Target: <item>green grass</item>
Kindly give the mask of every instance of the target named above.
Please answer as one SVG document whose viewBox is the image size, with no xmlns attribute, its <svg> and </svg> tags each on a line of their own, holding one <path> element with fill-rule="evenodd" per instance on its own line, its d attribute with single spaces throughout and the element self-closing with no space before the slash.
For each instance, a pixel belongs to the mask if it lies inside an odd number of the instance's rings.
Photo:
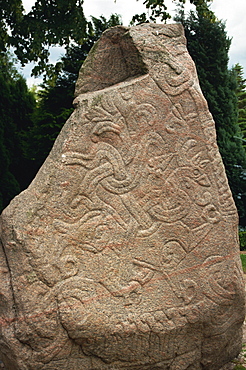
<svg viewBox="0 0 246 370">
<path fill-rule="evenodd" d="M 240 254 L 241 260 L 242 262 L 243 272 L 246 273 L 246 254 Z"/>
</svg>

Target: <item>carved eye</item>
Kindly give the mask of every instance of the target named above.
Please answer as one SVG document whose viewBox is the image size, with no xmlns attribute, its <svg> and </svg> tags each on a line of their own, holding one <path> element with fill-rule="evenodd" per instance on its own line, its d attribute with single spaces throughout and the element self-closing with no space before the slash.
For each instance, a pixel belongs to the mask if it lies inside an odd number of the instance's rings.
<svg viewBox="0 0 246 370">
<path fill-rule="evenodd" d="M 217 210 L 215 206 L 212 204 L 210 204 L 206 206 L 203 211 L 203 217 L 210 223 L 216 223 L 220 221 L 220 214 Z"/>
<path fill-rule="evenodd" d="M 193 175 L 196 177 L 200 175 L 200 170 L 196 168 L 193 170 Z"/>
</svg>

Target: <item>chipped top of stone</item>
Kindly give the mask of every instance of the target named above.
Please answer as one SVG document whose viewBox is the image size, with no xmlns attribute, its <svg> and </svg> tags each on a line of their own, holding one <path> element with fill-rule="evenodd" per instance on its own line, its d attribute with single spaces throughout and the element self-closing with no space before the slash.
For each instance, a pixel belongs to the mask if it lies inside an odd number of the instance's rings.
<svg viewBox="0 0 246 370">
<path fill-rule="evenodd" d="M 75 96 L 88 92 L 100 90 L 116 84 L 149 73 L 154 75 L 154 64 L 163 62 L 164 55 L 169 59 L 170 49 L 172 43 L 172 39 L 175 39 L 175 46 L 171 54 L 180 54 L 186 50 L 181 45 L 185 46 L 186 42 L 183 28 L 181 24 L 162 25 L 158 24 L 142 24 L 142 25 L 129 28 L 121 26 L 116 26 L 105 31 L 99 40 L 95 43 L 88 56 L 81 68 L 75 90 Z M 175 66 L 170 67 L 175 70 Z"/>
</svg>

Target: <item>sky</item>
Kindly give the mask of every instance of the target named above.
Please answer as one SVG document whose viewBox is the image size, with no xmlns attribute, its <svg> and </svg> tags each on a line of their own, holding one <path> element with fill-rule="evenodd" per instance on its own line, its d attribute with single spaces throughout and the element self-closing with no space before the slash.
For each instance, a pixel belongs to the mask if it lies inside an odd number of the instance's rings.
<svg viewBox="0 0 246 370">
<path fill-rule="evenodd" d="M 213 0 L 211 7 L 218 19 L 225 21 L 227 34 L 232 40 L 231 47 L 229 53 L 229 68 L 238 63 L 244 67 L 244 74 L 246 78 L 246 24 L 245 20 L 246 8 L 246 0 Z M 121 14 L 124 26 L 128 26 L 133 15 L 143 13 L 146 9 L 143 3 L 144 0 L 84 0 L 83 8 L 85 15 L 87 18 L 91 15 L 98 17 L 102 15 L 108 18 L 113 13 Z M 27 80 L 29 86 L 42 82 L 42 79 L 35 79 L 30 76 L 32 65 L 27 65 L 22 71 L 22 73 Z M 50 61 L 55 63 L 63 53 L 64 55 L 64 49 L 60 47 L 56 47 L 52 49 Z M 35 2 L 35 0 L 23 0 L 23 4 L 27 12 L 31 9 Z M 169 13 L 174 14 L 175 4 L 170 0 L 165 0 Z M 187 4 L 187 11 L 191 8 L 189 4 Z"/>
</svg>

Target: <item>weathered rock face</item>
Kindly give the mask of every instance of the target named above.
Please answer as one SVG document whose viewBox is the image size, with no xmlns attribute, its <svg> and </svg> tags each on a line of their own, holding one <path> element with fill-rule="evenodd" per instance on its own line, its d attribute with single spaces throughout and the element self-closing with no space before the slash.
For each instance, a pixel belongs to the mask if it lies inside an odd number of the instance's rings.
<svg viewBox="0 0 246 370">
<path fill-rule="evenodd" d="M 199 87 L 193 62 L 187 53 L 182 27 L 178 25 L 152 25 L 129 28 L 119 27 L 107 30 L 91 52 L 81 71 L 76 90 L 75 110 L 61 132 L 49 156 L 29 188 L 13 200 L 3 213 L 1 219 L 1 293 L 0 298 L 1 320 L 0 352 L 7 369 L 21 370 L 90 369 L 117 369 L 216 370 L 239 353 L 241 342 L 241 326 L 244 316 L 244 294 L 237 236 L 237 215 L 216 143 L 214 124 Z"/>
</svg>

